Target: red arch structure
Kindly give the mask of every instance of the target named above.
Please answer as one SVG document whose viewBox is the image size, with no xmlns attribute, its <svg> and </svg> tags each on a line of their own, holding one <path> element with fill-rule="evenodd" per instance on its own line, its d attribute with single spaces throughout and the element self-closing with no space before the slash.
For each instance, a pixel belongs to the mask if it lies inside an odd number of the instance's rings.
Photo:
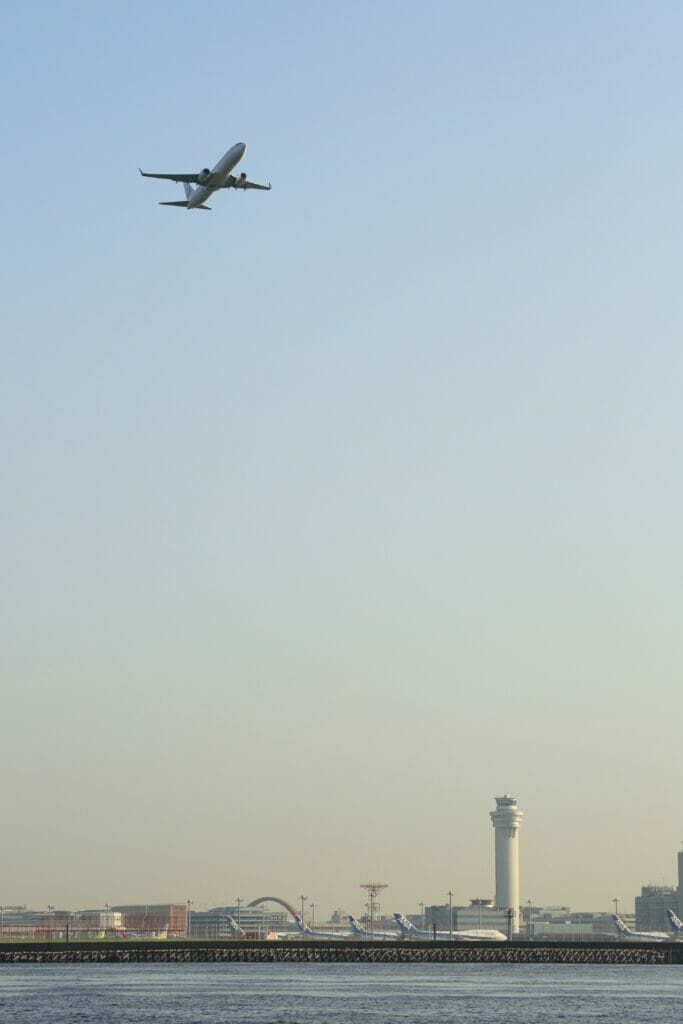
<svg viewBox="0 0 683 1024">
<path fill-rule="evenodd" d="M 299 916 L 300 912 L 289 902 L 281 898 L 273 896 L 264 896 L 253 900 L 246 905 L 250 907 L 254 907 L 264 902 L 274 902 L 279 904 L 287 910 L 291 914 L 293 918 Z"/>
</svg>

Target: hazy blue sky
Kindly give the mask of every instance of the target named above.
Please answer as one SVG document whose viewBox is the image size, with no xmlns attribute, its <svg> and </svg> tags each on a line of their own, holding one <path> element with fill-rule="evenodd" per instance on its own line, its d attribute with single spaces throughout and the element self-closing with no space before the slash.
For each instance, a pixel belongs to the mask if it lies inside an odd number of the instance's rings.
<svg viewBox="0 0 683 1024">
<path fill-rule="evenodd" d="M 5 11 L 0 44 L 4 151 L 2 278 L 2 752 L 0 901 L 73 906 L 193 898 L 196 906 L 264 895 L 308 895 L 321 909 L 362 910 L 361 881 L 387 880 L 386 911 L 493 894 L 493 795 L 513 791 L 523 811 L 521 899 L 607 909 L 615 895 L 625 909 L 644 882 L 672 882 L 681 837 L 682 629 L 681 338 L 683 6 L 675 2 L 208 3 L 37 3 Z M 182 186 L 140 179 L 137 170 L 195 172 L 242 139 L 250 146 L 242 168 L 273 192 L 216 195 L 211 215 L 163 208 L 156 202 L 182 198 Z"/>
</svg>

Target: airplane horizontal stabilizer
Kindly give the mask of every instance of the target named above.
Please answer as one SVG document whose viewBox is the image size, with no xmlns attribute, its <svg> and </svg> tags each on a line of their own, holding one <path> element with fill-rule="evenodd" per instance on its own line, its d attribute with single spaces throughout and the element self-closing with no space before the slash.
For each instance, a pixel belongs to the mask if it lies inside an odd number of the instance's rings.
<svg viewBox="0 0 683 1024">
<path fill-rule="evenodd" d="M 167 202 L 160 202 L 159 205 L 162 205 L 178 207 L 188 207 L 188 201 L 169 201 Z M 211 210 L 211 208 L 205 205 L 201 205 L 192 208 L 194 209 Z"/>
</svg>

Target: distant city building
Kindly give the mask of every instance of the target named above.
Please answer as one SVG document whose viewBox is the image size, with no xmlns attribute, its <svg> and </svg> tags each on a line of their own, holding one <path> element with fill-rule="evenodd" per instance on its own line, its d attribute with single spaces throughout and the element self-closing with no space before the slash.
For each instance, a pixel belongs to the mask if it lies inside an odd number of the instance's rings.
<svg viewBox="0 0 683 1024">
<path fill-rule="evenodd" d="M 431 932 L 435 927 L 437 931 L 448 931 L 450 926 L 448 917 L 449 911 L 449 905 L 438 904 L 440 905 L 428 905 L 424 907 L 424 924 L 421 923 L 421 917 L 414 917 L 409 920 L 419 928 L 425 928 Z M 455 908 L 453 908 L 453 918 L 455 919 Z"/>
<path fill-rule="evenodd" d="M 29 910 L 25 905 L 5 905 L 0 908 L 0 935 L 3 939 L 12 938 L 34 938 L 37 930 L 42 924 L 44 917 L 44 911 Z"/>
<path fill-rule="evenodd" d="M 123 928 L 123 914 L 119 911 L 114 911 L 110 909 L 100 910 L 96 909 L 94 910 L 83 910 L 74 915 L 75 925 L 83 931 L 90 932 L 120 932 Z"/>
<path fill-rule="evenodd" d="M 430 931 L 435 928 L 441 932 L 462 930 L 493 929 L 506 933 L 508 925 L 507 911 L 494 909 L 492 900 L 473 901 L 467 906 L 452 906 L 452 924 L 449 926 L 449 904 L 425 906 L 424 921 L 424 927 Z M 418 914 L 408 917 L 418 928 L 422 928 L 422 915 Z"/>
<path fill-rule="evenodd" d="M 508 921 L 507 912 L 493 908 L 480 907 L 475 908 L 469 907 L 454 908 L 454 928 L 460 930 L 494 929 L 507 934 Z"/>
<path fill-rule="evenodd" d="M 669 931 L 669 926 L 666 911 L 670 909 L 675 911 L 679 901 L 676 889 L 670 886 L 660 886 L 650 885 L 641 887 L 641 895 L 635 897 L 635 928 L 639 931 Z"/>
<path fill-rule="evenodd" d="M 519 937 L 544 940 L 589 940 L 596 941 L 613 940 L 615 933 L 611 917 L 603 912 L 572 912 L 569 906 L 536 907 L 527 905 L 522 907 L 522 924 Z"/>
<path fill-rule="evenodd" d="M 496 798 L 496 810 L 490 813 L 495 833 L 495 884 L 496 890 L 495 905 L 498 910 L 512 910 L 511 931 L 514 935 L 519 932 L 519 829 L 521 825 L 523 814 L 517 807 L 517 800 L 508 794 Z"/>
<path fill-rule="evenodd" d="M 192 911 L 189 922 L 189 938 L 212 939 L 233 938 L 233 931 L 228 922 L 228 911 L 224 908 L 217 908 L 207 911 Z"/>
<path fill-rule="evenodd" d="M 546 941 L 550 940 L 563 941 L 594 941 L 605 940 L 612 941 L 615 935 L 613 926 L 607 927 L 601 923 L 597 925 L 591 921 L 578 921 L 566 920 L 564 921 L 543 921 L 532 924 L 531 939 Z"/>
<path fill-rule="evenodd" d="M 44 915 L 45 911 L 30 910 L 24 905 L 4 905 L 0 907 L 0 923 L 4 925 L 17 924 L 27 925 L 40 923 Z"/>
<path fill-rule="evenodd" d="M 213 908 L 209 913 L 221 913 L 231 916 L 245 932 L 248 937 L 263 938 L 270 932 L 288 930 L 294 930 L 295 926 L 290 917 L 282 910 L 275 911 L 261 904 L 254 907 L 242 905 L 239 908 L 235 906 L 229 906 Z"/>
<path fill-rule="evenodd" d="M 138 932 L 142 934 L 176 936 L 183 937 L 187 935 L 188 905 L 180 902 L 179 904 L 161 904 L 123 905 L 111 907 L 112 911 L 121 913 L 123 926 L 127 931 Z"/>
</svg>

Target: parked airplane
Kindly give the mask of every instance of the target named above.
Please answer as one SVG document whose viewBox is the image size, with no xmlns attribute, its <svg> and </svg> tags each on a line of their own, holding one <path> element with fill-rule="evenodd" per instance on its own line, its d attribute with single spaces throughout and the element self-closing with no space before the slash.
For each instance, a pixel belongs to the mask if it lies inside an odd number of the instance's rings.
<svg viewBox="0 0 683 1024">
<path fill-rule="evenodd" d="M 673 911 L 669 909 L 666 912 L 670 927 L 674 937 L 683 939 L 683 923 Z"/>
<path fill-rule="evenodd" d="M 667 933 L 657 932 L 635 932 L 628 928 L 617 914 L 612 914 L 611 918 L 619 938 L 630 941 L 656 942 L 671 941 L 671 935 Z"/>
<path fill-rule="evenodd" d="M 363 927 L 353 915 L 349 914 L 348 918 L 353 934 L 358 937 L 368 940 L 378 939 L 379 940 L 396 940 L 401 938 L 401 933 L 398 931 L 389 932 L 373 930 L 371 934 L 365 927 Z"/>
<path fill-rule="evenodd" d="M 294 915 L 294 919 L 297 927 L 302 933 L 305 938 L 332 940 L 345 940 L 351 937 L 348 933 L 331 933 L 312 930 L 302 919 L 300 915 Z"/>
<path fill-rule="evenodd" d="M 212 194 L 219 189 L 235 188 L 241 190 L 253 189 L 270 190 L 271 185 L 262 185 L 249 181 L 246 174 L 232 175 L 232 171 L 243 157 L 247 148 L 246 143 L 237 143 L 221 158 L 212 170 L 205 168 L 196 174 L 151 173 L 140 171 L 143 176 L 170 180 L 184 184 L 186 201 L 162 202 L 158 205 L 210 210 L 205 204 Z M 196 186 L 193 190 L 192 185 Z"/>
<path fill-rule="evenodd" d="M 394 913 L 394 917 L 400 930 L 405 934 L 414 938 L 448 940 L 452 939 L 456 941 L 507 941 L 506 935 L 498 930 L 492 929 L 476 929 L 464 931 L 432 931 L 425 929 L 419 929 L 406 917 L 399 913 Z"/>
</svg>

